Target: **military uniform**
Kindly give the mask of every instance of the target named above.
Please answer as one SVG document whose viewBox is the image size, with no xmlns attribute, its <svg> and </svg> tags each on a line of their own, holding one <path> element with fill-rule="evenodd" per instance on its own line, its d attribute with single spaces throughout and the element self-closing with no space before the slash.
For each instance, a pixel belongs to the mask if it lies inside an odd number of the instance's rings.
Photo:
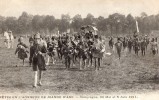
<svg viewBox="0 0 159 100">
<path fill-rule="evenodd" d="M 73 47 L 68 46 L 67 42 L 66 45 L 63 45 L 63 52 L 65 60 L 65 64 L 66 68 L 70 68 L 71 62 L 71 58 L 73 61 Z"/>
<path fill-rule="evenodd" d="M 135 54 L 139 55 L 138 54 L 139 49 L 140 51 L 140 45 L 138 41 L 139 40 L 135 40 L 134 46 Z"/>
<path fill-rule="evenodd" d="M 130 53 L 131 53 L 132 47 L 132 40 L 130 38 L 128 41 L 128 48 Z"/>
<path fill-rule="evenodd" d="M 52 57 L 55 55 L 54 48 L 55 50 L 55 44 L 52 42 L 48 42 L 47 45 L 48 54 L 51 58 Z"/>
<path fill-rule="evenodd" d="M 141 50 L 142 56 L 145 56 L 146 47 L 147 43 L 146 45 L 146 40 L 143 40 L 140 45 L 141 45 Z"/>
<path fill-rule="evenodd" d="M 119 60 L 121 56 L 122 44 L 122 43 L 119 39 L 118 42 L 115 43 L 116 48 L 118 56 L 119 56 Z"/>
</svg>

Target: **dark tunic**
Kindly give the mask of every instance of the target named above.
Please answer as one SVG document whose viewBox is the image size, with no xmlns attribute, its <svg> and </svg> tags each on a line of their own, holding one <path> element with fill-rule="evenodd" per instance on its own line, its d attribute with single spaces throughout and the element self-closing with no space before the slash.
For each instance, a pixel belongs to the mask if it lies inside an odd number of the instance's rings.
<svg viewBox="0 0 159 100">
<path fill-rule="evenodd" d="M 135 41 L 134 45 L 135 49 L 135 51 L 139 51 L 140 49 L 140 45 L 138 41 Z"/>
<path fill-rule="evenodd" d="M 55 44 L 52 42 L 48 42 L 47 45 L 48 55 L 52 57 L 55 55 L 54 48 L 55 50 Z"/>
<path fill-rule="evenodd" d="M 31 53 L 32 59 L 33 71 L 37 71 L 39 68 L 39 70 L 43 70 L 43 71 L 47 69 L 44 67 L 46 67 L 45 63 L 45 59 L 44 59 L 43 55 L 42 55 L 38 53 L 39 51 L 43 53 L 47 52 L 46 51 L 46 50 L 45 46 L 42 46 L 38 44 L 35 44 L 31 47 L 32 49 L 31 48 L 32 52 L 31 50 L 32 55 Z"/>
<path fill-rule="evenodd" d="M 84 61 L 87 57 L 87 52 L 85 51 L 86 47 L 87 46 L 83 43 L 85 42 L 80 42 L 77 44 L 78 56 L 78 57 L 83 59 Z"/>
<path fill-rule="evenodd" d="M 87 53 L 89 58 L 92 58 L 93 56 L 92 52 L 93 50 L 93 42 L 92 41 L 88 41 L 87 43 L 88 47 Z"/>
<path fill-rule="evenodd" d="M 145 50 L 146 49 L 146 45 L 147 45 L 145 41 L 141 42 L 141 50 Z"/>
<path fill-rule="evenodd" d="M 27 55 L 28 51 L 25 49 L 28 48 L 27 45 L 26 45 L 23 43 L 19 43 L 17 46 L 17 48 L 15 52 L 15 54 L 18 53 L 18 58 L 19 58 L 23 60 L 28 57 Z"/>
<path fill-rule="evenodd" d="M 29 42 L 34 41 L 33 37 L 30 37 L 29 40 Z"/>
<path fill-rule="evenodd" d="M 118 41 L 119 42 L 115 43 L 116 48 L 118 56 L 121 57 L 121 52 L 122 46 L 122 42 Z"/>
<path fill-rule="evenodd" d="M 128 44 L 127 40 L 124 40 L 123 43 L 123 48 L 125 49 L 126 48 Z"/>
<path fill-rule="evenodd" d="M 130 39 L 128 42 L 128 48 L 130 48 L 131 50 L 132 46 L 132 41 Z"/>
</svg>

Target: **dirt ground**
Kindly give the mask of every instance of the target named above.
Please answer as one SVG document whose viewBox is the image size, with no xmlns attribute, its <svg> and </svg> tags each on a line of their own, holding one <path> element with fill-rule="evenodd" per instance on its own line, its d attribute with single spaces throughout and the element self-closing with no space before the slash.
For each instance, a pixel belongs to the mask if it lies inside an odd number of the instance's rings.
<svg viewBox="0 0 159 100">
<path fill-rule="evenodd" d="M 43 86 L 36 88 L 32 88 L 33 82 L 34 81 L 32 67 L 29 66 L 28 60 L 27 58 L 25 62 L 25 66 L 21 66 L 23 61 L 20 61 L 14 53 L 16 48 L 17 40 L 15 40 L 15 44 L 13 49 L 9 49 L 5 48 L 4 41 L 2 38 L 0 41 L 0 93 L 3 94 L 9 93 L 14 94 L 20 94 L 18 93 L 27 94 L 83 94 L 99 94 L 122 93 L 136 93 L 151 92 L 159 90 L 159 55 L 153 56 L 148 48 L 147 52 L 145 57 L 142 57 L 140 52 L 139 56 L 135 55 L 134 52 L 128 53 L 122 52 L 122 56 L 120 62 L 118 59 L 116 53 L 114 53 L 110 56 L 105 56 L 103 59 L 102 65 L 99 71 L 95 71 L 93 66 L 82 71 L 79 70 L 79 65 L 77 64 L 74 68 L 73 66 L 70 70 L 66 70 L 64 64 L 58 58 L 56 64 L 54 65 L 47 66 L 47 70 L 43 74 L 43 78 L 42 80 Z M 106 52 L 111 51 L 107 45 L 106 47 Z M 28 39 L 25 39 L 26 43 L 28 44 Z"/>
</svg>

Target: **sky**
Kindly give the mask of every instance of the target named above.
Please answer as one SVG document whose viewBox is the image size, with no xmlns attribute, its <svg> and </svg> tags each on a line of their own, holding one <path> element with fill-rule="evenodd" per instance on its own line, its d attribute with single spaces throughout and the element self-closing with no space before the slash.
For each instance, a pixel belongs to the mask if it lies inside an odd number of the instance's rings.
<svg viewBox="0 0 159 100">
<path fill-rule="evenodd" d="M 120 13 L 126 15 L 130 13 L 131 14 L 134 16 L 140 16 L 141 12 L 146 12 L 148 15 L 157 14 L 159 13 L 159 0 L 0 0 L 0 15 L 5 17 L 10 16 L 18 17 L 23 13 L 21 12 L 25 11 L 29 14 L 36 15 L 36 14 L 43 15 L 54 15 L 56 19 L 61 17 L 61 14 L 68 14 L 72 17 L 77 14 L 79 14 L 84 18 L 89 13 L 93 14 L 96 17 L 101 16 L 108 17 L 108 15 L 115 13 Z"/>
</svg>

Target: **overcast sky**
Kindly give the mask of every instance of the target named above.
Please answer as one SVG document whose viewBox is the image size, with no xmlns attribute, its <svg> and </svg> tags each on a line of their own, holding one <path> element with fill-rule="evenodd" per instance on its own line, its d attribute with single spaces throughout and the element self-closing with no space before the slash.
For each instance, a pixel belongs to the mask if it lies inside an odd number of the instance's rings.
<svg viewBox="0 0 159 100">
<path fill-rule="evenodd" d="M 0 0 L 0 15 L 5 16 L 12 16 L 19 17 L 24 10 L 30 14 L 37 15 L 35 14 L 44 15 L 53 15 L 57 18 L 60 18 L 61 14 L 68 14 L 72 17 L 77 14 L 81 14 L 83 16 L 81 17 L 86 17 L 87 14 L 90 13 L 97 17 L 100 15 L 106 17 L 110 14 L 115 13 L 121 13 L 126 15 L 130 13 L 134 16 L 140 16 L 141 12 L 146 12 L 148 15 L 155 14 L 159 13 L 159 0 Z"/>
</svg>

